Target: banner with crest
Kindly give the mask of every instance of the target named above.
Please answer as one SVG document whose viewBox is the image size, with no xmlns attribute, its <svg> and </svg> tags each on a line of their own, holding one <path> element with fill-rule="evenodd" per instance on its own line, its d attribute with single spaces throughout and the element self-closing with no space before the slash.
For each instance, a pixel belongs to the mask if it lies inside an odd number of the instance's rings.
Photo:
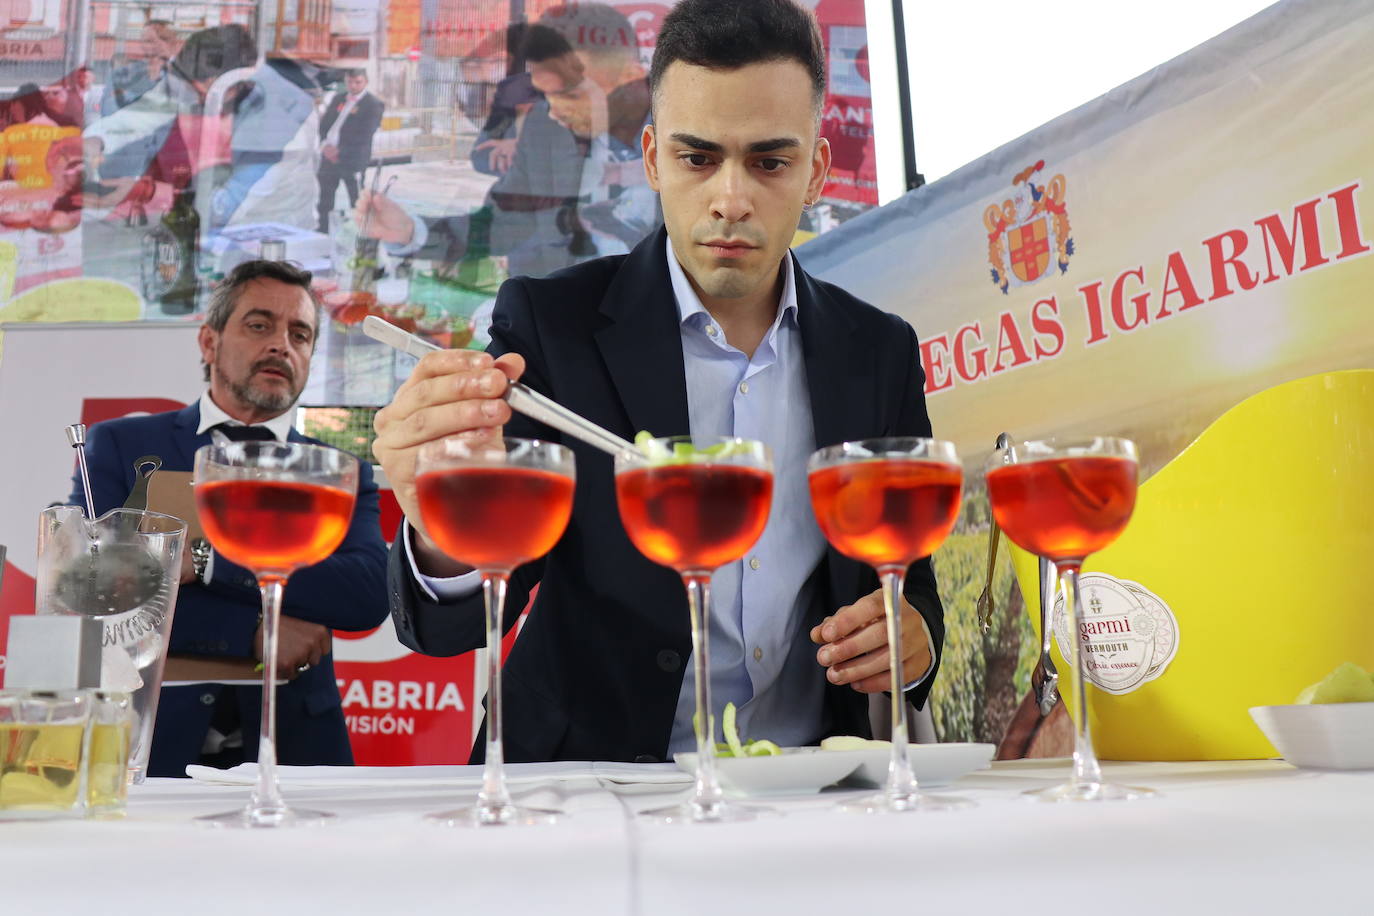
<svg viewBox="0 0 1374 916">
<path fill-rule="evenodd" d="M 1086 434 L 1127 436 L 1140 446 L 1142 482 L 1170 462 L 1224 412 L 1261 390 L 1319 373 L 1374 366 L 1374 120 L 1374 1 L 1286 0 L 1165 64 L 914 192 L 802 247 L 798 252 L 806 268 L 909 320 L 920 337 L 927 399 L 936 436 L 954 441 L 966 463 L 965 504 L 959 527 L 936 558 L 950 634 L 932 708 L 942 739 L 1000 741 L 1027 692 L 1040 647 L 1005 558 L 988 578 L 988 509 L 982 481 L 984 462 L 1003 430 L 1018 439 Z M 1192 653 L 1226 649 L 1199 645 L 1179 612 L 1178 666 Z M 985 589 L 996 609 L 983 633 L 975 607 Z M 1131 689 L 1167 689 L 1169 671 L 1163 669 Z M 1253 571 L 1212 569 L 1212 575 L 1254 576 Z M 1177 612 L 1180 595 L 1160 594 Z M 1181 555 L 1177 564 L 1208 561 Z"/>
</svg>

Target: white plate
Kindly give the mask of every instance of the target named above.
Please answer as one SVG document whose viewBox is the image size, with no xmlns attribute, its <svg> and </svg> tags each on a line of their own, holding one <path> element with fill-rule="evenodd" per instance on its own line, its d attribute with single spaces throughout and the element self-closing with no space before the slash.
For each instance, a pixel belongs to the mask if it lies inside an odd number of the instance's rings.
<svg viewBox="0 0 1374 916">
<path fill-rule="evenodd" d="M 717 773 L 723 790 L 733 795 L 798 794 L 816 792 L 845 778 L 863 762 L 851 752 L 827 752 L 815 747 L 785 748 L 781 755 L 763 757 L 717 758 Z M 695 775 L 697 756 L 695 752 L 674 754 L 674 761 L 684 770 Z"/>
<path fill-rule="evenodd" d="M 942 743 L 938 744 L 912 744 L 908 746 L 908 756 L 919 785 L 924 788 L 946 785 L 973 771 L 987 768 L 996 751 L 996 745 L 983 743 Z M 891 752 L 890 747 L 877 747 L 869 749 L 828 752 L 838 755 L 855 757 L 859 764 L 852 772 L 848 782 L 855 785 L 880 786 L 885 783 Z"/>
<path fill-rule="evenodd" d="M 1260 706 L 1249 709 L 1253 719 L 1287 762 L 1300 767 L 1328 769 L 1374 769 L 1374 702 L 1356 703 Z"/>
</svg>

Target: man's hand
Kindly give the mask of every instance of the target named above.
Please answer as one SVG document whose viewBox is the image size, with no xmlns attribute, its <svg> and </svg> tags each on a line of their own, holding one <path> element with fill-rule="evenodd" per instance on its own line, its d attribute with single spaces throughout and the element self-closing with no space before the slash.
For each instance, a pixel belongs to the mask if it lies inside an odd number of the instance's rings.
<svg viewBox="0 0 1374 916">
<path fill-rule="evenodd" d="M 385 196 L 363 189 L 359 194 L 353 218 L 358 226 L 367 228 L 367 236 L 381 241 L 399 245 L 409 245 L 414 235 L 414 226 L 412 218 L 402 207 Z"/>
<path fill-rule="evenodd" d="M 331 162 L 337 163 L 339 155 L 337 146 L 330 144 L 324 144 L 321 148 L 321 155 L 326 159 Z"/>
<path fill-rule="evenodd" d="M 424 444 L 457 435 L 476 441 L 499 439 L 512 411 L 502 398 L 509 380 L 517 380 L 526 368 L 522 356 L 511 353 L 494 360 L 488 353 L 462 350 L 445 350 L 424 355 L 388 406 L 379 411 L 373 420 L 377 436 L 373 446 L 374 454 L 383 467 L 400 507 L 417 535 L 413 545 L 416 563 L 424 574 L 440 577 L 454 576 L 468 570 L 445 556 L 425 532 L 419 515 L 415 476 L 416 457 Z"/>
<path fill-rule="evenodd" d="M 282 614 L 279 620 L 276 677 L 280 679 L 292 680 L 300 674 L 301 666 L 315 666 L 332 648 L 332 633 L 327 627 Z M 259 625 L 254 642 L 254 657 L 262 661 L 263 651 L 263 628 Z"/>
<path fill-rule="evenodd" d="M 881 589 L 839 610 L 812 629 L 810 636 L 813 642 L 821 646 L 817 654 L 818 663 L 827 668 L 827 678 L 833 684 L 848 684 L 861 693 L 876 693 L 890 689 L 890 660 Z M 932 661 L 924 622 L 919 613 L 903 597 L 901 604 L 903 676 L 907 683 L 917 680 L 928 670 Z"/>
<path fill-rule="evenodd" d="M 512 166 L 518 140 L 512 139 L 492 139 L 484 141 L 476 146 L 476 150 L 490 149 L 489 161 L 493 170 L 503 174 Z"/>
</svg>

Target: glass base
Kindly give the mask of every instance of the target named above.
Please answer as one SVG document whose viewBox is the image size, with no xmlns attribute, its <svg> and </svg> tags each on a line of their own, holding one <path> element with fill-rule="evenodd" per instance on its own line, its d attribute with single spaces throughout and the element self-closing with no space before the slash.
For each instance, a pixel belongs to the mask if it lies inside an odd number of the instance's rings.
<svg viewBox="0 0 1374 916">
<path fill-rule="evenodd" d="M 1153 789 L 1100 782 L 1083 782 L 1071 781 L 1066 783 L 1040 789 L 1028 790 L 1022 794 L 1031 801 L 1051 803 L 1074 802 L 1126 801 L 1150 797 L 1157 794 Z"/>
<path fill-rule="evenodd" d="M 932 795 L 921 792 L 899 793 L 880 792 L 839 803 L 836 808 L 842 812 L 855 814 L 876 815 L 953 810 L 972 807 L 976 804 L 970 800 L 960 797 Z"/>
<path fill-rule="evenodd" d="M 743 805 L 723 800 L 705 803 L 694 800 L 677 805 L 647 810 L 641 813 L 641 817 L 667 824 L 744 822 L 779 814 L 776 809 L 758 806 Z"/>
<path fill-rule="evenodd" d="M 310 809 L 290 808 L 283 805 L 278 807 L 253 808 L 249 807 L 219 814 L 196 817 L 195 821 L 201 825 L 218 828 L 241 829 L 280 828 L 320 826 L 337 820 L 334 814 Z"/>
<path fill-rule="evenodd" d="M 527 808 L 511 804 L 479 804 L 473 806 L 425 815 L 425 820 L 450 827 L 530 826 L 553 823 L 566 816 L 563 812 L 549 809 Z"/>
</svg>

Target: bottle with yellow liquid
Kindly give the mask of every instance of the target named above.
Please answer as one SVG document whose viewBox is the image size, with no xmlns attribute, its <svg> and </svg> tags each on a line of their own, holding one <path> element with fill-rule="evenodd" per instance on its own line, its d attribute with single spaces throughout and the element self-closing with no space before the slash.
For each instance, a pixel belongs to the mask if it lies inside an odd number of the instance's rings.
<svg viewBox="0 0 1374 916">
<path fill-rule="evenodd" d="M 85 762 L 93 696 L 90 690 L 45 691 L 20 689 L 0 691 L 0 819 L 84 815 L 86 808 Z"/>
<path fill-rule="evenodd" d="M 94 691 L 87 762 L 87 814 L 99 817 L 122 817 L 125 811 L 129 781 L 129 760 L 135 716 L 130 694 L 120 692 Z"/>
</svg>

